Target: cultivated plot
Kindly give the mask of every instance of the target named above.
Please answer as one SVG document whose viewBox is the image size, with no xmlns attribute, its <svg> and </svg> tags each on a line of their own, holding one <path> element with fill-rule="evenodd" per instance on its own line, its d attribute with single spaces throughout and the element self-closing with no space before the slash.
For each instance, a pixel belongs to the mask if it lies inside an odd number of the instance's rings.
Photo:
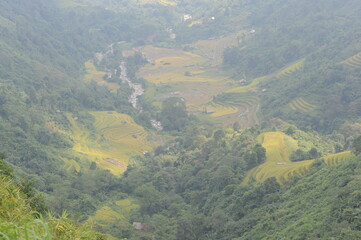
<svg viewBox="0 0 361 240">
<path fill-rule="evenodd" d="M 352 68 L 361 68 L 361 53 L 359 53 L 341 62 L 341 64 L 343 64 L 348 66 Z"/>
<path fill-rule="evenodd" d="M 175 96 L 184 98 L 190 111 L 197 114 L 206 114 L 207 117 L 218 119 L 223 122 L 228 124 L 232 124 L 236 121 L 245 121 L 238 116 L 250 109 L 257 109 L 257 105 L 253 106 L 249 106 L 243 102 L 227 102 L 215 101 L 215 98 L 231 89 L 236 87 L 238 83 L 231 79 L 210 62 L 209 56 L 202 56 L 198 54 L 183 51 L 179 49 L 175 49 L 159 48 L 151 46 L 146 46 L 141 49 L 142 53 L 146 56 L 150 63 L 144 67 L 138 72 L 138 76 L 143 77 L 155 86 L 149 88 L 145 94 L 146 97 L 158 105 L 161 101 L 167 97 Z M 220 43 L 226 39 L 213 44 L 215 49 Z M 211 40 L 208 40 L 204 42 L 211 45 Z M 206 51 L 198 47 L 198 52 Z M 197 46 L 202 46 L 199 41 Z"/>
<path fill-rule="evenodd" d="M 301 176 L 307 173 L 312 164 L 314 163 L 315 159 L 296 162 L 290 161 L 290 154 L 298 148 L 298 144 L 296 140 L 281 132 L 269 132 L 259 135 L 259 141 L 266 150 L 266 162 L 256 167 L 249 171 L 243 183 L 247 183 L 253 180 L 260 182 L 264 182 L 267 178 L 275 177 L 279 183 L 283 184 L 290 180 L 293 176 Z M 332 166 L 337 164 L 351 157 L 352 153 L 348 151 L 329 155 L 320 158 L 324 160 L 325 164 Z"/>
<path fill-rule="evenodd" d="M 102 71 L 98 71 L 95 66 L 92 60 L 88 60 L 84 65 L 86 70 L 86 73 L 83 79 L 85 83 L 86 82 L 88 83 L 92 82 L 96 82 L 99 86 L 105 86 L 109 88 L 112 92 L 117 92 L 117 90 L 121 87 L 116 83 L 111 83 L 104 80 L 104 76 L 108 73 Z"/>
<path fill-rule="evenodd" d="M 295 110 L 303 112 L 307 112 L 312 110 L 316 108 L 316 106 L 307 102 L 307 101 L 302 98 L 297 98 L 290 102 L 289 105 L 292 110 Z"/>
<path fill-rule="evenodd" d="M 146 151 L 150 151 L 152 148 L 147 140 L 147 134 L 144 128 L 136 124 L 132 118 L 128 115 L 110 111 L 99 111 L 97 112 L 91 112 L 95 119 L 94 127 L 96 131 L 91 131 L 78 122 L 78 120 L 72 116 L 68 115 L 68 118 L 71 123 L 73 128 L 72 137 L 75 143 L 73 150 L 76 152 L 81 154 L 82 158 L 89 162 L 96 162 L 99 167 L 109 170 L 111 173 L 118 176 L 125 171 L 129 163 L 132 155 L 141 155 Z M 73 162 L 66 161 L 68 165 Z"/>
</svg>

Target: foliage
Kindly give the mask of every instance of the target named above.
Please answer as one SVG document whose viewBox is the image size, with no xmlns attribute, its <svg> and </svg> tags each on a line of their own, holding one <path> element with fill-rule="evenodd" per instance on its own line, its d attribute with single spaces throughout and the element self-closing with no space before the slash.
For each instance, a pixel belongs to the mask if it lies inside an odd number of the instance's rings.
<svg viewBox="0 0 361 240">
<path fill-rule="evenodd" d="M 233 14 L 237 15 L 239 11 L 246 9 L 250 12 L 248 20 L 255 33 L 250 31 L 243 36 L 243 40 L 238 46 L 225 49 L 223 64 L 226 69 L 233 71 L 236 79 L 244 78 L 248 81 L 263 76 L 268 76 L 267 81 L 263 81 L 259 84 L 259 88 L 268 89 L 262 95 L 261 110 L 265 119 L 277 117 L 290 121 L 302 127 L 311 127 L 316 130 L 329 133 L 338 129 L 348 118 L 356 118 L 360 116 L 360 83 L 356 80 L 360 75 L 359 61 L 360 57 L 360 47 L 357 39 L 359 35 L 359 30 L 360 15 L 354 15 L 347 17 L 357 4 L 356 0 L 348 0 L 345 6 L 336 1 L 318 1 L 316 5 L 310 4 L 305 1 L 289 0 L 284 3 L 277 1 L 269 1 L 265 2 L 255 1 L 242 2 L 236 1 L 232 3 Z M 335 14 L 346 17 L 327 21 L 328 17 Z M 317 9 L 323 9 L 322 15 Z"/>
<path fill-rule="evenodd" d="M 6 154 L 15 172 L 0 158 L 0 223 L 1 239 L 107 239 L 104 235 L 94 232 L 89 226 L 69 219 L 66 210 L 83 222 L 91 215 L 100 230 L 110 232 L 118 238 L 145 239 L 360 239 L 359 183 L 360 159 L 349 152 L 353 140 L 354 154 L 360 154 L 357 126 L 361 112 L 360 87 L 360 17 L 358 0 L 321 0 L 316 2 L 300 0 L 239 1 L 213 0 L 146 1 L 153 4 L 138 5 L 138 1 L 68 0 L 64 1 L 26 0 L 8 1 L 0 0 L 0 150 Z M 264 127 L 274 117 L 290 121 L 303 129 L 332 133 L 332 141 L 327 142 L 313 132 L 305 133 L 293 128 L 282 129 L 288 136 L 274 129 L 261 135 L 258 128 L 242 129 L 241 125 L 258 123 L 257 112 L 261 112 Z M 164 129 L 180 137 L 150 152 L 146 130 L 135 122 L 151 127 L 150 119 L 161 119 Z M 147 88 L 147 94 L 139 100 L 144 110 L 138 113 L 129 103 L 130 88 L 119 80 L 120 61 L 125 61 L 128 77 Z M 186 100 L 192 112 L 200 112 L 207 106 L 213 113 L 209 115 L 226 124 L 237 122 L 232 129 L 220 129 L 197 122 L 187 112 Z M 144 231 L 134 231 L 132 221 L 143 223 Z M 55 214 L 43 216 L 46 201 Z M 180 16 L 186 13 L 193 15 L 193 21 L 181 21 Z M 224 69 L 216 68 L 223 54 Z M 144 155 L 131 162 L 129 154 Z M 35 190 L 34 186 L 45 193 L 46 199 Z M 152 47 L 146 44 L 158 44 L 169 48 Z M 135 53 L 123 56 L 124 50 Z M 103 76 L 114 72 L 111 78 Z M 332 154 L 334 146 L 339 153 Z M 335 133 L 342 124 L 343 130 Z M 122 178 L 115 177 L 124 171 Z"/>
<path fill-rule="evenodd" d="M 147 239 L 154 237 L 161 239 L 262 239 L 266 237 L 270 239 L 279 239 L 286 236 L 290 239 L 310 238 L 316 236 L 321 239 L 327 239 L 331 238 L 342 239 L 346 236 L 359 236 L 360 232 L 357 211 L 357 205 L 352 204 L 357 198 L 357 192 L 360 188 L 356 177 L 361 169 L 359 159 L 350 159 L 333 168 L 327 166 L 322 162 L 315 162 L 301 178 L 297 177 L 290 178 L 286 185 L 280 185 L 276 179 L 271 177 L 259 184 L 240 185 L 239 181 L 245 177 L 245 170 L 249 168 L 247 164 L 247 156 L 259 150 L 264 153 L 264 149 L 253 142 L 255 132 L 249 130 L 234 138 L 229 138 L 221 131 L 216 131 L 214 138 L 198 145 L 196 141 L 189 145 L 189 133 L 153 156 L 149 156 L 136 167 L 130 169 L 124 174 L 123 190 L 139 199 L 140 203 L 139 215 L 134 213 L 134 219 L 141 219 L 145 225 L 151 227 L 148 231 Z M 129 239 L 138 239 L 135 235 L 131 235 Z M 233 161 L 231 156 L 237 156 Z M 197 132 L 193 128 L 192 133 Z"/>
<path fill-rule="evenodd" d="M 162 102 L 162 109 L 160 113 L 160 119 L 164 130 L 170 131 L 174 130 L 179 132 L 185 128 L 187 123 L 189 120 L 189 118 L 186 110 L 186 106 L 185 102 L 183 98 L 171 97 L 173 98 L 168 98 Z"/>
<path fill-rule="evenodd" d="M 290 159 L 290 160 L 295 162 L 304 160 L 313 159 L 319 158 L 321 155 L 316 148 L 312 148 L 307 152 L 303 151 L 302 149 L 298 149 L 291 154 Z"/>
<path fill-rule="evenodd" d="M 105 235 L 99 233 L 92 230 L 90 226 L 85 224 L 80 224 L 73 220 L 68 219 L 68 214 L 64 211 L 61 217 L 57 218 L 50 214 L 45 218 L 40 214 L 45 212 L 45 206 L 43 201 L 30 182 L 23 182 L 20 184 L 14 182 L 13 176 L 9 173 L 12 169 L 0 159 L 1 163 L 0 168 L 0 235 L 2 239 L 81 239 L 85 238 L 90 239 L 107 239 Z"/>
<path fill-rule="evenodd" d="M 353 142 L 353 147 L 354 151 L 353 151 L 355 155 L 357 155 L 361 154 L 361 136 L 357 137 Z"/>
</svg>

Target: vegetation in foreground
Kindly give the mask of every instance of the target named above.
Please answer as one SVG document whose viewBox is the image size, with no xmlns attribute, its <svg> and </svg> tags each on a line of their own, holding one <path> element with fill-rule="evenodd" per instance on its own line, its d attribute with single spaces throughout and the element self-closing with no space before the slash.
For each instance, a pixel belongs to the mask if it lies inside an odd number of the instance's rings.
<svg viewBox="0 0 361 240">
<path fill-rule="evenodd" d="M 52 239 L 56 240 L 83 239 L 92 239 L 97 240 L 104 239 L 114 239 L 101 233 L 94 231 L 89 224 L 82 224 L 74 220 L 68 218 L 68 214 L 65 210 L 59 217 L 55 217 L 53 214 L 47 213 L 42 196 L 35 190 L 29 182 L 24 182 L 20 184 L 14 181 L 13 171 L 4 161 L 1 155 L 0 162 L 0 238 L 6 240 L 24 239 L 28 240 L 33 239 Z"/>
</svg>

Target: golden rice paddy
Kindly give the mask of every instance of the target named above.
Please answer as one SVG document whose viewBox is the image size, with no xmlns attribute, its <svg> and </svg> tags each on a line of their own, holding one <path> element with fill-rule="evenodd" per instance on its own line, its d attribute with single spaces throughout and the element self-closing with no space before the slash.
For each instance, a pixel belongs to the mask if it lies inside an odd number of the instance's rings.
<svg viewBox="0 0 361 240">
<path fill-rule="evenodd" d="M 83 79 L 84 81 L 89 83 L 91 82 L 95 82 L 99 85 L 108 87 L 112 92 L 116 92 L 120 87 L 117 83 L 111 83 L 104 80 L 103 78 L 106 74 L 106 72 L 100 71 L 97 70 L 92 60 L 88 60 L 84 65 L 85 65 L 86 73 Z"/>
<path fill-rule="evenodd" d="M 323 159 L 326 165 L 331 166 L 337 165 L 338 164 L 348 159 L 353 156 L 352 152 L 350 151 L 344 151 L 346 152 L 342 152 L 325 156 Z"/>
<path fill-rule="evenodd" d="M 98 112 L 91 112 L 95 119 L 94 126 L 97 132 L 91 132 L 75 120 L 74 117 L 69 115 L 68 118 L 72 125 L 73 129 L 72 137 L 75 143 L 73 149 L 75 152 L 80 153 L 83 158 L 90 162 L 96 162 L 99 167 L 109 170 L 111 173 L 118 176 L 125 171 L 130 161 L 130 157 L 133 155 L 140 155 L 145 151 L 150 151 L 152 148 L 147 140 L 147 134 L 143 127 L 136 124 L 132 118 L 128 115 L 115 112 L 100 111 Z M 68 167 L 70 163 L 68 161 Z"/>
<path fill-rule="evenodd" d="M 277 72 L 276 71 L 275 77 L 280 78 L 285 77 L 290 75 L 296 71 L 301 69 L 304 65 L 305 59 L 301 59 L 293 64 L 289 65 Z"/>
<path fill-rule="evenodd" d="M 361 68 L 361 52 L 341 62 L 341 64 L 344 64 L 352 68 Z"/>
<path fill-rule="evenodd" d="M 289 159 L 290 154 L 297 149 L 297 141 L 292 138 L 281 132 L 268 132 L 259 136 L 259 140 L 261 141 L 262 145 L 266 150 L 266 162 L 258 166 L 250 171 L 244 181 L 246 183 L 250 181 L 253 177 L 257 182 L 262 182 L 271 177 L 275 177 L 279 183 L 283 183 L 288 180 L 295 174 L 301 175 L 305 173 L 307 169 L 312 165 L 312 161 L 292 162 Z"/>
<path fill-rule="evenodd" d="M 311 104 L 307 102 L 302 98 L 296 98 L 298 99 L 294 99 L 289 105 L 292 110 L 297 110 L 303 112 L 307 112 L 312 110 L 316 108 L 316 106 Z"/>
<path fill-rule="evenodd" d="M 298 145 L 297 141 L 282 132 L 268 132 L 262 134 L 258 137 L 259 141 L 266 150 L 266 162 L 254 168 L 248 172 L 243 184 L 250 182 L 253 179 L 258 182 L 262 182 L 271 177 L 275 177 L 279 183 L 283 184 L 290 180 L 294 176 L 301 176 L 307 173 L 307 172 L 315 160 L 306 160 L 298 162 L 292 162 L 289 158 L 292 152 L 297 149 Z M 351 152 L 348 151 L 329 155 L 322 157 L 326 165 L 332 166 L 338 164 L 352 156 Z"/>
</svg>

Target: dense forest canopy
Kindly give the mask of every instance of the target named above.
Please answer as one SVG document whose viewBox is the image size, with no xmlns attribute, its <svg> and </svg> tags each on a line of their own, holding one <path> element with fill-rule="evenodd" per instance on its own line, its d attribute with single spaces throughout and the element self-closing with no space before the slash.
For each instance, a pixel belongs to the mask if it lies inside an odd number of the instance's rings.
<svg viewBox="0 0 361 240">
<path fill-rule="evenodd" d="M 268 0 L 203 0 L 197 1 L 177 0 L 0 0 L 0 235 L 6 239 L 167 239 L 361 239 L 359 192 L 361 137 L 361 17 L 359 0 Z"/>
</svg>

